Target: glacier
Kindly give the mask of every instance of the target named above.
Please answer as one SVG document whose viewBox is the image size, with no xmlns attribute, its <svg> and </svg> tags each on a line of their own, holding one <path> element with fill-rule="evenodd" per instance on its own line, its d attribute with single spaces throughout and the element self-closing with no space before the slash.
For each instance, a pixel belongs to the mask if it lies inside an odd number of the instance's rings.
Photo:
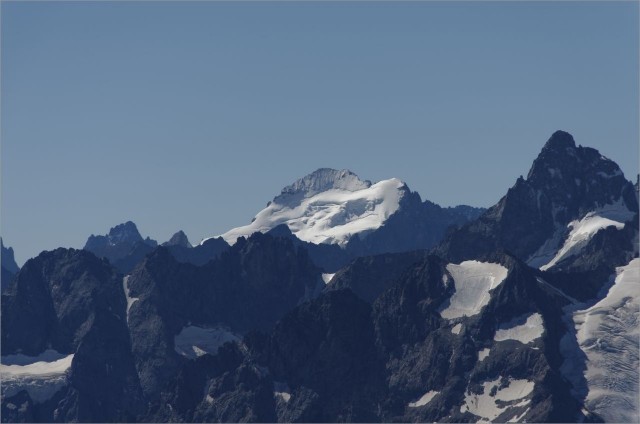
<svg viewBox="0 0 640 424">
<path fill-rule="evenodd" d="M 564 337 L 562 343 L 562 352 L 565 359 L 561 369 L 565 376 L 573 385 L 573 394 L 580 399 L 584 398 L 584 404 L 588 410 L 598 415 L 607 422 L 640 422 L 639 380 L 640 306 L 640 259 L 636 258 L 630 261 L 627 265 L 617 268 L 613 283 L 605 297 L 590 306 L 583 303 L 569 305 L 565 309 L 567 324 L 574 327 Z"/>
</svg>

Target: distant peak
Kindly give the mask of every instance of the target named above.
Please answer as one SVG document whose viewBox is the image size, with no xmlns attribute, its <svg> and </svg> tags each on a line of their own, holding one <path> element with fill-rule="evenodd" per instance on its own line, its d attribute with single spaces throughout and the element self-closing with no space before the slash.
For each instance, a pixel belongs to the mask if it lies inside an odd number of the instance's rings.
<svg viewBox="0 0 640 424">
<path fill-rule="evenodd" d="M 561 130 L 555 131 L 545 144 L 545 149 L 550 149 L 557 150 L 576 147 L 575 142 L 573 137 L 570 133 Z"/>
<path fill-rule="evenodd" d="M 305 176 L 297 180 L 292 184 L 284 188 L 281 193 L 275 200 L 292 195 L 298 194 L 302 194 L 306 197 L 325 191 L 332 189 L 340 189 L 350 191 L 355 191 L 368 188 L 372 185 L 371 181 L 366 180 L 362 180 L 354 173 L 347 169 L 339 170 L 328 168 L 320 168 Z"/>
<path fill-rule="evenodd" d="M 127 222 L 119 224 L 114 227 L 113 226 L 110 230 L 110 234 L 115 233 L 125 232 L 138 231 L 137 226 L 131 221 L 127 221 Z"/>
<path fill-rule="evenodd" d="M 170 238 L 170 240 L 162 244 L 164 246 L 180 246 L 189 248 L 192 247 L 185 233 L 181 230 L 177 232 Z"/>
<path fill-rule="evenodd" d="M 115 243 L 126 241 L 127 242 L 133 242 L 142 241 L 143 239 L 138 230 L 136 225 L 131 220 L 111 228 L 108 235 L 110 242 Z"/>
</svg>

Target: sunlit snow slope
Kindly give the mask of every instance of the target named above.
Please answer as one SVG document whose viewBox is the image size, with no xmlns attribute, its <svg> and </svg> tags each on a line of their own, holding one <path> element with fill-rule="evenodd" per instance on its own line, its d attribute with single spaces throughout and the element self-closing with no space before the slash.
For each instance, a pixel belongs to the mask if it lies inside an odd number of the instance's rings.
<svg viewBox="0 0 640 424">
<path fill-rule="evenodd" d="M 597 232 L 611 226 L 620 229 L 624 228 L 626 222 L 633 219 L 634 215 L 620 199 L 618 202 L 601 207 L 596 210 L 585 215 L 582 219 L 573 221 L 568 224 L 570 231 L 565 240 L 563 245 L 559 248 L 551 260 L 539 268 L 542 270 L 547 270 L 568 257 L 580 254 Z M 532 266 L 537 266 L 535 262 L 530 259 L 529 264 Z"/>
<path fill-rule="evenodd" d="M 587 359 L 584 375 L 588 386 L 588 392 L 585 403 L 588 409 L 599 415 L 607 422 L 638 422 L 640 418 L 639 410 L 638 373 L 639 363 L 640 321 L 640 259 L 635 258 L 628 265 L 618 268 L 614 284 L 609 291 L 606 297 L 590 308 L 578 311 L 573 314 L 578 342 Z"/>
<path fill-rule="evenodd" d="M 398 210 L 400 200 L 407 189 L 404 183 L 397 179 L 384 180 L 374 184 L 369 181 L 364 181 L 348 170 L 337 170 L 322 168 L 286 187 L 266 208 L 259 212 L 250 224 L 230 230 L 221 236 L 230 244 L 235 243 L 238 237 L 250 235 L 255 232 L 266 232 L 281 224 L 286 224 L 299 239 L 317 244 L 323 243 L 345 245 L 354 234 L 363 235 L 382 226 L 390 215 Z"/>
</svg>

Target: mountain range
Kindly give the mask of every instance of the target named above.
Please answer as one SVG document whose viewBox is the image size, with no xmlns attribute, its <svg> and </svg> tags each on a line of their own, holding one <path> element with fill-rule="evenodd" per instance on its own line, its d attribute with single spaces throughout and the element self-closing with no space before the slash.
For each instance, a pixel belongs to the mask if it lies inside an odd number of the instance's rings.
<svg viewBox="0 0 640 424">
<path fill-rule="evenodd" d="M 626 179 L 618 165 L 594 149 L 577 145 L 570 134 L 557 130 L 544 145 L 525 178 L 521 176 L 497 203 L 486 210 L 467 206 L 444 208 L 422 198 L 398 178 L 372 183 L 347 170 L 321 168 L 285 187 L 250 223 L 192 245 L 181 230 L 163 244 L 141 236 L 132 221 L 115 226 L 105 236 L 90 236 L 83 250 L 61 248 L 39 254 L 18 270 L 11 251 L 2 246 L 1 411 L 2 422 L 340 422 L 635 422 L 639 421 L 640 263 L 638 256 L 638 187 Z"/>
</svg>

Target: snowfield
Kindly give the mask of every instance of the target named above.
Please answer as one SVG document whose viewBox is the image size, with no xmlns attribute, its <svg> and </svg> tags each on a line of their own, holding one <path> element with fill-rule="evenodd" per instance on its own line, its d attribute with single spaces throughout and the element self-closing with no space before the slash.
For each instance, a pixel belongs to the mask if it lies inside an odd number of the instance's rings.
<svg viewBox="0 0 640 424">
<path fill-rule="evenodd" d="M 216 354 L 220 346 L 229 341 L 238 341 L 242 339 L 239 336 L 226 329 L 220 327 L 216 328 L 203 328 L 195 326 L 188 326 L 183 328 L 179 334 L 174 337 L 174 347 L 176 352 L 181 355 L 190 359 L 194 359 L 205 354 Z"/>
<path fill-rule="evenodd" d="M 626 206 L 620 198 L 616 203 L 606 205 L 594 211 L 587 213 L 582 219 L 573 221 L 568 224 L 570 231 L 561 248 L 555 254 L 550 261 L 540 266 L 540 270 L 547 270 L 565 259 L 578 254 L 584 249 L 597 232 L 610 226 L 620 229 L 624 228 L 626 222 L 634 218 L 634 214 Z M 532 266 L 539 266 L 539 261 L 531 259 L 527 262 Z M 558 231 L 552 239 L 557 244 L 557 234 L 562 234 Z M 546 256 L 539 252 L 535 255 L 539 258 Z M 547 256 L 552 256 L 548 252 L 551 242 L 547 247 Z"/>
<path fill-rule="evenodd" d="M 494 341 L 516 340 L 524 344 L 527 344 L 541 337 L 544 331 L 544 328 L 542 316 L 538 313 L 534 313 L 515 318 L 507 323 L 501 324 L 497 330 L 494 337 Z"/>
<path fill-rule="evenodd" d="M 446 319 L 451 319 L 460 318 L 464 316 L 472 316 L 478 314 L 481 310 L 490 300 L 490 291 L 500 285 L 507 276 L 508 272 L 507 268 L 499 264 L 491 263 L 485 263 L 477 261 L 465 261 L 458 265 L 454 264 L 448 264 L 446 268 L 453 278 L 455 289 L 455 293 L 445 303 L 440 309 L 440 315 Z"/>
<path fill-rule="evenodd" d="M 398 210 L 400 200 L 407 189 L 403 182 L 395 178 L 381 181 L 375 184 L 358 179 L 356 175 L 345 170 L 341 171 L 326 169 L 320 169 L 283 190 L 266 208 L 259 212 L 250 224 L 233 229 L 221 235 L 229 244 L 234 244 L 239 236 L 247 237 L 256 232 L 266 232 L 282 224 L 286 224 L 299 239 L 317 244 L 332 244 L 345 245 L 354 234 L 363 235 L 382 226 L 389 217 Z"/>
<path fill-rule="evenodd" d="M 46 401 L 67 384 L 67 372 L 71 366 L 74 354 L 65 355 L 53 350 L 47 350 L 34 358 L 20 354 L 3 356 L 0 365 L 1 390 L 3 398 L 11 397 L 22 390 L 26 390 L 35 403 L 40 403 Z"/>
<path fill-rule="evenodd" d="M 494 380 L 483 382 L 483 394 L 476 394 L 466 391 L 464 404 L 460 408 L 461 413 L 468 412 L 481 418 L 480 422 L 493 421 L 498 417 L 505 414 L 502 419 L 508 418 L 508 422 L 517 422 L 527 413 L 530 400 L 524 398 L 530 394 L 534 388 L 534 382 L 527 380 L 508 378 L 506 387 L 501 387 L 501 378 L 499 377 Z"/>
<path fill-rule="evenodd" d="M 574 311 L 573 317 L 578 345 L 586 356 L 586 370 L 581 370 L 586 380 L 587 390 L 585 405 L 591 411 L 599 415 L 607 422 L 640 422 L 639 385 L 640 301 L 640 259 L 635 258 L 626 266 L 617 268 L 617 275 L 614 283 L 605 298 L 587 309 Z M 567 361 L 563 367 L 569 373 L 577 371 L 570 367 L 571 351 L 565 357 Z"/>
</svg>

